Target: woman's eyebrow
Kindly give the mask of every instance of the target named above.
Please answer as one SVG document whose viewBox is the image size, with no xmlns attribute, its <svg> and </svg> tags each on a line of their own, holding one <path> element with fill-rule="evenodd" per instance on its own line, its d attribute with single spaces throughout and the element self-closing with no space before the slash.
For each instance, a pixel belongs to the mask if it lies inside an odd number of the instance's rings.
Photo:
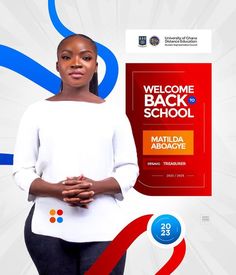
<svg viewBox="0 0 236 275">
<path fill-rule="evenodd" d="M 78 52 L 83 53 L 95 53 L 91 50 L 87 49 L 82 49 Z"/>
<path fill-rule="evenodd" d="M 86 49 L 82 49 L 78 52 L 83 53 L 87 53 L 85 52 L 92 53 L 93 53 L 93 51 Z M 69 53 L 73 53 L 73 51 L 68 49 L 65 49 L 61 51 L 61 53 L 65 52 Z"/>
<path fill-rule="evenodd" d="M 65 49 L 61 51 L 61 53 L 66 52 L 72 53 L 72 51 L 67 49 Z"/>
</svg>

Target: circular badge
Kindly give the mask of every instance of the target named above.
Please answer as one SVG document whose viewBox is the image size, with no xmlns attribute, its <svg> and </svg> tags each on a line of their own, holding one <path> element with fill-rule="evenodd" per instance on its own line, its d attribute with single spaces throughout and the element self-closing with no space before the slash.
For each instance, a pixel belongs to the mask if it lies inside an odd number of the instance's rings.
<svg viewBox="0 0 236 275">
<path fill-rule="evenodd" d="M 189 104 L 195 104 L 196 102 L 196 97 L 194 96 L 190 96 L 188 99 Z"/>
<path fill-rule="evenodd" d="M 148 224 L 148 235 L 152 242 L 161 247 L 167 247 L 165 248 L 174 247 L 180 243 L 183 238 L 183 224 L 181 224 L 180 219 L 175 216 L 168 214 L 164 214 L 157 216 L 153 216 L 150 220 Z"/>
<path fill-rule="evenodd" d="M 156 36 L 152 36 L 149 40 L 149 41 L 152 46 L 156 46 L 160 43 L 160 39 Z"/>
</svg>

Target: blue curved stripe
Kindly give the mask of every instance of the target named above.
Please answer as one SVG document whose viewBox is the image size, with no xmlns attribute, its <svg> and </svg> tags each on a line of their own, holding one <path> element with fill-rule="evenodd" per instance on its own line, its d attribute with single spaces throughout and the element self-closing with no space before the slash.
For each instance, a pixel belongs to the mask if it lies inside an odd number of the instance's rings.
<svg viewBox="0 0 236 275">
<path fill-rule="evenodd" d="M 98 54 L 104 61 L 106 65 L 106 72 L 104 77 L 102 81 L 99 86 L 99 94 L 102 98 L 106 98 L 110 93 L 113 89 L 116 83 L 118 77 L 118 73 L 119 69 L 117 60 L 115 56 L 108 48 L 101 44 L 96 42 L 96 43 L 98 50 Z M 51 21 L 57 31 L 64 37 L 74 34 L 62 24 L 57 14 L 55 4 L 55 0 L 48 0 L 48 8 Z"/>
<path fill-rule="evenodd" d="M 0 66 L 7 68 L 25 77 L 54 94 L 58 93 L 60 89 L 60 78 L 38 63 L 32 59 L 20 52 L 12 48 L 0 44 Z M 110 93 L 114 87 L 116 83 L 119 69 L 117 60 L 114 54 L 106 47 L 100 43 L 96 43 L 98 50 L 98 54 L 104 61 L 106 65 L 106 72 L 104 77 L 102 81 L 99 86 L 99 94 L 102 98 L 106 98 Z M 74 33 L 65 27 L 58 18 L 55 6 L 55 0 L 48 0 L 48 7 L 51 20 L 55 28 L 61 35 L 65 37 Z M 13 165 L 13 154 L 8 154 L 0 153 L 0 165 Z"/>
<path fill-rule="evenodd" d="M 0 66 L 7 68 L 29 79 L 54 94 L 58 93 L 60 86 L 60 78 L 32 59 L 18 51 L 9 47 L 0 44 Z M 0 165 L 13 165 L 13 154 L 6 154 L 0 153 Z"/>
<path fill-rule="evenodd" d="M 52 23 L 56 30 L 64 37 L 66 37 L 75 33 L 72 32 L 63 25 L 60 20 L 57 14 L 55 4 L 55 0 L 48 0 L 48 5 L 49 15 Z"/>
<path fill-rule="evenodd" d="M 98 51 L 98 55 L 103 59 L 105 64 L 106 64 L 106 72 L 104 77 L 102 81 L 99 85 L 99 94 L 102 98 L 106 98 L 112 91 L 116 83 L 118 77 L 118 73 L 119 69 L 117 60 L 115 56 L 108 48 L 104 46 L 99 43 L 96 43 Z"/>
<path fill-rule="evenodd" d="M 38 63 L 32 59 L 18 51 L 9 47 L 0 44 L 0 66 L 7 68 L 25 77 L 54 94 L 58 93 L 60 89 L 60 78 Z"/>
<path fill-rule="evenodd" d="M 13 156 L 12 154 L 8 154 L 0 153 L 0 165 L 12 165 L 13 163 Z"/>
</svg>

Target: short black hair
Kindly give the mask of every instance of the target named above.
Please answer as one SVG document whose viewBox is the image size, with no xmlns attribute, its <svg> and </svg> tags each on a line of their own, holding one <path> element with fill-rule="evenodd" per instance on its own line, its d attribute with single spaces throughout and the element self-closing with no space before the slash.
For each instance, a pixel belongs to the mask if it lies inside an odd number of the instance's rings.
<svg viewBox="0 0 236 275">
<path fill-rule="evenodd" d="M 81 37 L 86 39 L 90 41 L 90 42 L 93 47 L 96 54 L 97 56 L 97 49 L 96 42 L 94 40 L 87 36 L 83 34 L 74 34 L 70 35 L 61 40 L 59 44 L 58 45 L 57 50 L 57 54 L 62 44 L 68 39 L 74 37 Z M 97 72 L 95 72 L 89 84 L 89 91 L 94 94 L 97 95 L 98 95 L 98 77 Z M 61 85 L 60 89 L 61 91 L 63 87 L 63 83 L 61 81 Z"/>
<path fill-rule="evenodd" d="M 83 34 L 73 34 L 71 35 L 70 35 L 61 40 L 61 41 L 58 46 L 57 48 L 57 52 L 58 52 L 60 47 L 64 42 L 65 41 L 68 39 L 72 38 L 73 37 L 81 37 L 86 39 L 89 40 L 93 47 L 96 54 L 97 54 L 97 47 L 95 41 L 93 40 L 89 37 Z"/>
</svg>

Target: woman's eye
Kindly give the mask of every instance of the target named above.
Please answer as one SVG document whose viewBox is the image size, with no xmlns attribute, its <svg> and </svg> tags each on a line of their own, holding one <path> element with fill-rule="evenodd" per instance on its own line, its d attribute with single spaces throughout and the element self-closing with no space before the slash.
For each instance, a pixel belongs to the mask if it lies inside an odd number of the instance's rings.
<svg viewBox="0 0 236 275">
<path fill-rule="evenodd" d="M 88 61 L 89 61 L 93 58 L 90 56 L 85 56 L 84 55 L 83 60 Z"/>
<path fill-rule="evenodd" d="M 71 58 L 68 56 L 62 56 L 61 58 L 64 60 L 69 60 Z"/>
</svg>

